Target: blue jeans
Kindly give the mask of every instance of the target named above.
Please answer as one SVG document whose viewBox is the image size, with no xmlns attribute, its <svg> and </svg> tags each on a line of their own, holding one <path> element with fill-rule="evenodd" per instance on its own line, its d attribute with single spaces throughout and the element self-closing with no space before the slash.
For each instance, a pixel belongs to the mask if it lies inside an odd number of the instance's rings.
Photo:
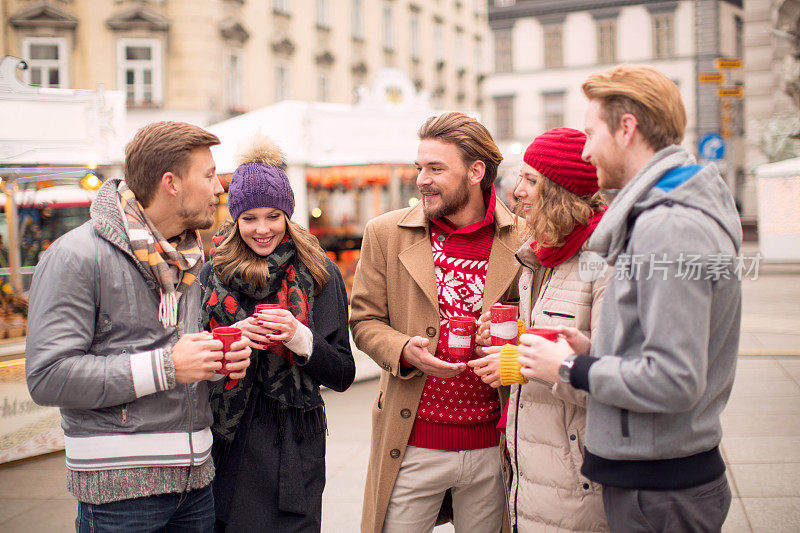
<svg viewBox="0 0 800 533">
<path fill-rule="evenodd" d="M 213 493 L 210 485 L 204 488 L 181 493 L 174 493 L 131 499 L 96 505 L 79 502 L 78 514 L 75 523 L 77 533 L 117 532 L 144 533 L 158 532 L 179 533 L 213 533 L 215 520 Z"/>
</svg>

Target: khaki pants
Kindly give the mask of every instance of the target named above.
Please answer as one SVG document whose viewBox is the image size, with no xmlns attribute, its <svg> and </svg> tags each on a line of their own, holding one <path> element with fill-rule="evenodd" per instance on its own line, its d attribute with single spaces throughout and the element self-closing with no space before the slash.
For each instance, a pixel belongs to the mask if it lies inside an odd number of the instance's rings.
<svg viewBox="0 0 800 533">
<path fill-rule="evenodd" d="M 390 499 L 382 533 L 420 533 L 432 531 L 446 490 L 451 489 L 453 504 L 455 532 L 460 533 L 498 533 L 502 528 L 505 496 L 501 473 L 500 454 L 496 447 L 465 451 L 443 451 L 407 446 L 405 454 Z"/>
</svg>

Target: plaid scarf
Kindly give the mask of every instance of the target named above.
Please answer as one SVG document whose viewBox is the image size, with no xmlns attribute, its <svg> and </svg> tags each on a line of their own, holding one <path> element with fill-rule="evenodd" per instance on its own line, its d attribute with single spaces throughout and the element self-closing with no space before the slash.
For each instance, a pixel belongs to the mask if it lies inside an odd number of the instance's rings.
<svg viewBox="0 0 800 533">
<path fill-rule="evenodd" d="M 203 249 L 199 233 L 195 230 L 187 230 L 178 236 L 175 245 L 163 237 L 146 214 L 143 208 L 125 182 L 121 181 L 117 189 L 125 226 L 134 255 L 146 271 L 150 272 L 159 285 L 160 289 L 159 320 L 166 327 L 177 326 L 178 303 L 182 295 L 195 280 L 203 264 Z"/>
<path fill-rule="evenodd" d="M 290 351 L 281 342 L 264 350 L 252 350 L 250 368 L 242 380 L 225 380 L 225 386 L 218 385 L 211 390 L 210 401 L 214 419 L 212 428 L 215 438 L 215 448 L 223 453 L 232 442 L 253 390 L 257 390 L 255 398 L 255 416 L 261 420 L 274 422 L 278 429 L 276 441 L 281 441 L 284 436 L 287 417 L 292 417 L 296 440 L 301 440 L 304 434 L 316 434 L 325 427 L 319 383 L 294 364 L 294 359 Z M 295 244 L 287 236 L 266 259 L 270 274 L 265 286 L 244 283 L 235 271 L 227 282 L 223 282 L 215 270 L 214 256 L 212 256 L 210 272 L 204 290 L 201 308 L 202 327 L 208 330 L 218 326 L 227 326 L 251 316 L 257 303 L 276 303 L 291 311 L 300 322 L 310 327 L 314 293 L 313 277 L 303 263 L 296 260 Z"/>
</svg>

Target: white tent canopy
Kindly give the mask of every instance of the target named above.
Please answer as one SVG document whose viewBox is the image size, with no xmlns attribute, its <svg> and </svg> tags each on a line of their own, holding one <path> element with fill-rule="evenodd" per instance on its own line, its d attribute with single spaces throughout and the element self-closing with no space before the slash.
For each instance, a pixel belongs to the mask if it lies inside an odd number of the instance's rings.
<svg viewBox="0 0 800 533">
<path fill-rule="evenodd" d="M 408 164 L 414 161 L 418 142 L 416 133 L 421 124 L 429 117 L 435 114 L 429 103 L 429 95 L 425 92 L 417 93 L 408 76 L 402 71 L 394 69 L 381 69 L 372 88 L 359 87 L 359 102 L 353 105 L 315 102 L 285 101 L 220 122 L 206 128 L 220 137 L 222 144 L 212 149 L 219 173 L 230 173 L 236 168 L 235 153 L 255 134 L 263 134 L 273 139 L 284 152 L 290 166 L 324 166 L 377 164 Z"/>
<path fill-rule="evenodd" d="M 308 223 L 306 167 L 378 164 L 411 164 L 415 160 L 418 144 L 417 131 L 427 118 L 435 114 L 429 103 L 430 97 L 427 92 L 417 93 L 407 74 L 401 70 L 384 68 L 380 70 L 372 87 L 358 87 L 359 101 L 354 105 L 313 102 L 285 101 L 211 125 L 207 129 L 219 137 L 222 144 L 211 148 L 219 174 L 232 173 L 236 167 L 236 154 L 256 133 L 272 138 L 285 154 L 288 165 L 287 172 L 295 194 L 296 207 L 293 219 L 304 226 Z"/>
<path fill-rule="evenodd" d="M 800 261 L 800 205 L 797 201 L 800 197 L 800 157 L 757 166 L 754 173 L 757 181 L 759 250 L 764 258 L 771 261 Z"/>
</svg>

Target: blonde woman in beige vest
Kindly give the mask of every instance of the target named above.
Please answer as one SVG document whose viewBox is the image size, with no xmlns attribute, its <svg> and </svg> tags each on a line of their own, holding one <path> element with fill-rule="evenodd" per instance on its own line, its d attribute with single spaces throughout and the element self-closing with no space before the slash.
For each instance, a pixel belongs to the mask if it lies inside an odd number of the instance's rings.
<svg viewBox="0 0 800 533">
<path fill-rule="evenodd" d="M 514 193 L 518 200 L 517 211 L 527 222 L 528 238 L 516 254 L 524 269 L 519 281 L 519 315 L 526 328 L 568 326 L 589 336 L 598 324 L 602 297 L 607 277 L 595 279 L 580 272 L 581 254 L 589 237 L 605 212 L 605 204 L 600 196 L 595 168 L 580 158 L 586 138 L 582 132 L 567 128 L 555 128 L 537 137 L 527 150 Z M 586 394 L 562 382 L 554 375 L 551 380 L 527 379 L 521 374 L 516 346 L 485 348 L 486 356 L 468 363 L 484 382 L 493 386 L 512 385 L 506 420 L 506 445 L 504 467 L 511 529 L 523 533 L 538 531 L 572 531 L 591 532 L 608 531 L 599 486 L 581 475 Z M 489 316 L 487 312 L 481 318 L 478 342 L 489 345 Z"/>
</svg>

